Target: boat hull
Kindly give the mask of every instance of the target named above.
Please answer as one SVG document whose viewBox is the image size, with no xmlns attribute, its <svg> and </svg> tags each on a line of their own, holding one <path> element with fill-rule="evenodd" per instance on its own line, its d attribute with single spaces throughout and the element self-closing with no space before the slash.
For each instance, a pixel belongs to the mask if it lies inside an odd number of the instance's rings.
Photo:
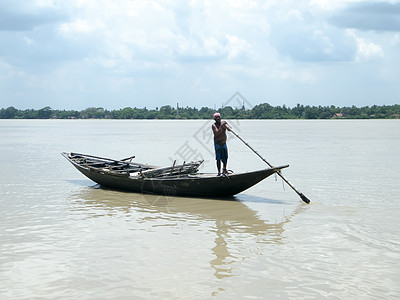
<svg viewBox="0 0 400 300">
<path fill-rule="evenodd" d="M 164 195 L 169 196 L 211 197 L 225 197 L 234 195 L 242 192 L 253 186 L 286 166 L 243 173 L 236 173 L 224 176 L 218 176 L 215 174 L 187 174 L 180 176 L 175 176 L 168 178 L 149 178 L 133 177 L 128 175 L 112 174 L 97 169 L 89 168 L 80 165 L 64 155 L 81 173 L 93 181 L 105 187 L 140 193 L 147 193 Z"/>
</svg>

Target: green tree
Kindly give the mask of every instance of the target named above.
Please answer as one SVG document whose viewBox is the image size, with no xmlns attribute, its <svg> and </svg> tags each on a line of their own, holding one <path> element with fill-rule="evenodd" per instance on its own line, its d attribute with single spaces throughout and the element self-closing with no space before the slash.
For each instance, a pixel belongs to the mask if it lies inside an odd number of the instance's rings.
<svg viewBox="0 0 400 300">
<path fill-rule="evenodd" d="M 317 119 L 319 116 L 319 112 L 317 107 L 313 106 L 314 107 L 306 106 L 305 111 L 305 118 L 308 119 Z"/>
<path fill-rule="evenodd" d="M 0 118 L 3 119 L 13 119 L 17 116 L 18 110 L 12 106 L 9 107 L 5 109 L 1 109 L 0 114 Z"/>
<path fill-rule="evenodd" d="M 47 106 L 43 108 L 38 110 L 37 117 L 40 119 L 47 119 L 51 118 L 52 114 L 52 110 L 51 107 Z"/>
<path fill-rule="evenodd" d="M 272 107 L 273 108 L 270 104 L 266 103 L 262 103 L 253 107 L 250 114 L 251 118 L 255 119 L 268 118 L 268 117 L 272 111 Z"/>
<path fill-rule="evenodd" d="M 171 119 L 176 117 L 176 109 L 172 108 L 170 105 L 166 105 L 161 107 L 160 106 L 159 112 L 156 114 L 157 118 L 166 119 Z M 181 108 L 179 108 L 179 113 L 184 110 Z"/>
<path fill-rule="evenodd" d="M 80 117 L 84 119 L 94 118 L 99 119 L 101 119 L 105 117 L 105 111 L 103 108 L 99 107 L 99 108 L 94 107 L 90 107 L 80 112 Z"/>
</svg>

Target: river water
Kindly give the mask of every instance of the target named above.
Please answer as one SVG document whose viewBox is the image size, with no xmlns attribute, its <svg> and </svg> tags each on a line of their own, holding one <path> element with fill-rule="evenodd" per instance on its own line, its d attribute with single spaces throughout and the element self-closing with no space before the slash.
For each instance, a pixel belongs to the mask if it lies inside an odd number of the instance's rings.
<svg viewBox="0 0 400 300">
<path fill-rule="evenodd" d="M 309 121 L 301 120 L 231 121 L 234 130 L 269 162 L 275 165 L 291 164 L 282 174 L 312 201 L 310 205 L 305 204 L 280 178 L 270 177 L 229 201 L 223 200 L 144 195 L 101 188 L 82 175 L 59 154 L 64 150 L 120 159 L 135 155 L 135 161 L 163 166 L 198 159 L 205 159 L 201 172 L 217 172 L 212 154 L 211 121 L 122 120 L 0 120 L 0 299 L 400 299 L 400 192 L 400 120 L 339 120 Z M 229 134 L 229 168 L 236 173 L 265 168 L 266 164 L 238 139 Z"/>
</svg>

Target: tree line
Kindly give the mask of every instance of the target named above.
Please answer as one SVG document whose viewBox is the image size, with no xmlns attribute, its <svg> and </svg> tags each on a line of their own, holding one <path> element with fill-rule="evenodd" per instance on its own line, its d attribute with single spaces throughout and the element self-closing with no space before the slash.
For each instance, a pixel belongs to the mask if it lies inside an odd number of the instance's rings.
<svg viewBox="0 0 400 300">
<path fill-rule="evenodd" d="M 281 106 L 273 106 L 267 103 L 263 103 L 248 109 L 243 107 L 237 108 L 226 106 L 218 109 L 224 119 L 336 119 L 389 119 L 400 118 L 400 104 L 378 106 L 378 105 L 359 107 L 354 106 L 349 107 L 327 106 L 313 106 L 297 104 L 295 107 L 290 108 L 285 105 Z M 21 110 L 13 107 L 3 108 L 0 111 L 0 119 L 210 119 L 216 110 L 211 108 L 205 107 L 198 109 L 194 107 L 173 107 L 168 104 L 159 108 L 152 109 L 131 107 L 115 110 L 108 110 L 101 107 L 90 107 L 80 111 L 74 110 L 57 110 L 47 106 L 38 110 L 30 109 Z"/>
</svg>

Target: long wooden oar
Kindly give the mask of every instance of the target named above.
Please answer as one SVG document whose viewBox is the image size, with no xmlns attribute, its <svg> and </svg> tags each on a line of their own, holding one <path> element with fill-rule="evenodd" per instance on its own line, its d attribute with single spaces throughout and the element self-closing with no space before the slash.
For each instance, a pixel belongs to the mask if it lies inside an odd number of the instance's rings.
<svg viewBox="0 0 400 300">
<path fill-rule="evenodd" d="M 298 190 L 282 175 L 280 169 L 277 173 L 289 186 L 290 187 L 296 192 L 305 203 L 309 204 L 310 202 L 310 200 L 302 193 Z M 273 168 L 273 165 L 272 165 L 265 159 L 255 150 L 246 142 L 237 134 L 235 133 L 231 127 L 227 125 L 227 128 L 248 147 L 258 156 L 267 164 L 269 165 L 269 167 Z"/>
</svg>

